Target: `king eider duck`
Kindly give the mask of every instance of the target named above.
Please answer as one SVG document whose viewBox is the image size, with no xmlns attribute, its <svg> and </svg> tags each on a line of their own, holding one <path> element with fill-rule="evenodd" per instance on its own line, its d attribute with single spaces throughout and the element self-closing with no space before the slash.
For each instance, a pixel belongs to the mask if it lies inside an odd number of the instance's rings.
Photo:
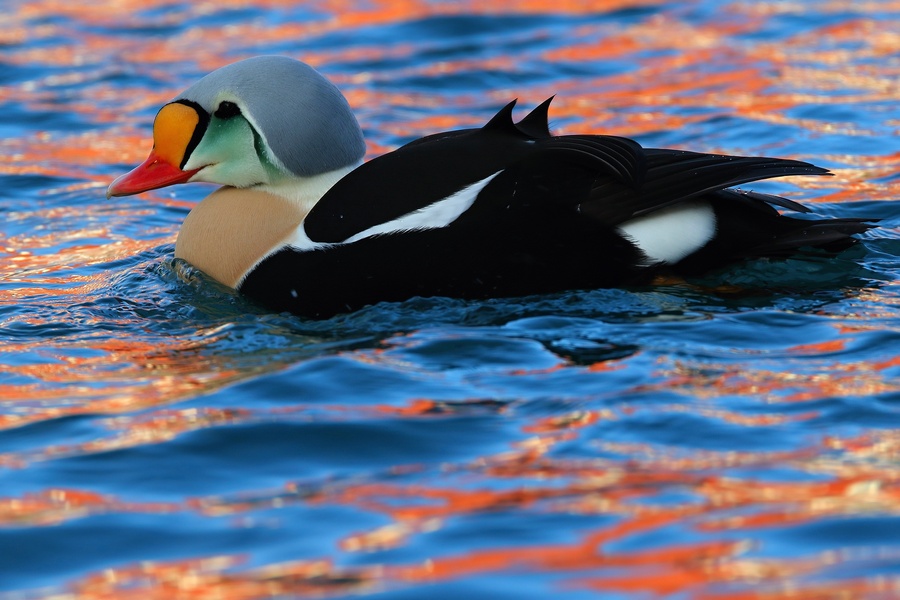
<svg viewBox="0 0 900 600">
<path fill-rule="evenodd" d="M 809 209 L 785 198 L 731 188 L 756 180 L 793 175 L 826 175 L 829 171 L 798 160 L 734 156 L 645 148 L 630 139 L 605 135 L 552 135 L 548 123 L 549 98 L 516 123 L 513 100 L 482 127 L 432 134 L 364 163 L 365 142 L 359 125 L 340 91 L 309 65 L 286 57 L 266 56 L 239 61 L 208 74 L 160 109 L 153 123 L 153 149 L 145 162 L 109 185 L 108 196 L 123 196 L 185 182 L 207 182 L 222 185 L 189 212 L 176 240 L 175 254 L 216 280 L 271 309 L 322 318 L 382 301 L 399 301 L 420 295 L 477 299 L 646 283 L 661 272 L 696 273 L 746 258 L 788 256 L 803 247 L 842 248 L 873 224 L 859 219 L 815 219 L 784 216 L 775 207 L 805 214 Z"/>
</svg>

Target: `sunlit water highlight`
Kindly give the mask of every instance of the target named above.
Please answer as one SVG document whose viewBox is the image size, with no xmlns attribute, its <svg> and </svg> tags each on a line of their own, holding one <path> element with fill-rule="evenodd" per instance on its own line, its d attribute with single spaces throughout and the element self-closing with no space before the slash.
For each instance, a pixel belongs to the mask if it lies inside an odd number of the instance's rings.
<svg viewBox="0 0 900 600">
<path fill-rule="evenodd" d="M 900 194 L 900 2 L 543 1 L 503 2 L 218 0 L 214 2 L 10 0 L 0 10 L 0 454 L 0 598 L 232 598 L 376 596 L 382 598 L 886 598 L 900 595 L 900 300 L 896 199 Z M 104 186 L 147 154 L 156 109 L 204 73 L 242 57 L 284 53 L 316 65 L 343 89 L 365 129 L 371 157 L 427 133 L 481 123 L 514 96 L 527 108 L 556 93 L 551 114 L 556 131 L 625 134 L 647 145 L 800 158 L 830 168 L 837 176 L 761 183 L 753 188 L 798 199 L 826 215 L 881 218 L 883 227 L 838 258 L 756 262 L 698 280 L 642 289 L 575 291 L 539 297 L 470 303 L 438 298 L 379 305 L 321 322 L 265 313 L 171 258 L 173 239 L 185 214 L 210 188 L 188 186 L 108 201 Z"/>
</svg>

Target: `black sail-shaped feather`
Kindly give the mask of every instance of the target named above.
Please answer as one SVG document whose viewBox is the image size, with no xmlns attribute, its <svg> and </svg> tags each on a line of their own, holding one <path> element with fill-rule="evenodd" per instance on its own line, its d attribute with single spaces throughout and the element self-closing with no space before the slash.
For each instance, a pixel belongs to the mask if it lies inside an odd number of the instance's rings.
<svg viewBox="0 0 900 600">
<path fill-rule="evenodd" d="M 540 104 L 521 120 L 515 124 L 517 129 L 522 133 L 534 139 L 542 139 L 551 137 L 549 122 L 549 107 L 555 96 L 551 96 Z"/>
</svg>

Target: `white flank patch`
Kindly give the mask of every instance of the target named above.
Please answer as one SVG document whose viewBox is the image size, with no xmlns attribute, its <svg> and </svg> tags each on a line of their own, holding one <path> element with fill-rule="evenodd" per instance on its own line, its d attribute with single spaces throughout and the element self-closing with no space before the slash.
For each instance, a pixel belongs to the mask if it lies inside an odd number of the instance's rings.
<svg viewBox="0 0 900 600">
<path fill-rule="evenodd" d="M 288 238 L 284 244 L 274 250 L 273 252 L 288 246 L 300 251 L 311 251 L 335 245 L 330 243 L 318 242 L 312 241 L 306 233 L 304 223 L 301 223 L 294 231 L 292 235 Z"/>
<path fill-rule="evenodd" d="M 351 243 L 375 235 L 393 233 L 412 230 L 431 229 L 446 227 L 471 207 L 480 192 L 502 171 L 499 171 L 462 189 L 450 196 L 393 220 L 373 226 L 346 239 L 344 243 Z"/>
<path fill-rule="evenodd" d="M 626 222 L 619 226 L 618 231 L 641 250 L 652 263 L 674 264 L 701 248 L 714 236 L 716 228 L 715 214 L 707 202 L 693 202 L 662 209 L 645 216 L 639 217 Z"/>
</svg>

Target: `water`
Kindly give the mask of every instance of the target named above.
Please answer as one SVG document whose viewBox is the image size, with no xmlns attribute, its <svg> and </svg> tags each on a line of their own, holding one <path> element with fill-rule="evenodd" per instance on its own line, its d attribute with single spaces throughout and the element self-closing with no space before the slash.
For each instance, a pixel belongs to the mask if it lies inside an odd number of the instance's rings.
<svg viewBox="0 0 900 600">
<path fill-rule="evenodd" d="M 887 598 L 900 594 L 900 307 L 898 222 L 900 13 L 896 2 L 753 2 L 614 0 L 599 2 L 337 2 L 143 0 L 138 2 L 6 0 L 0 25 L 0 355 L 0 599 L 367 597 L 390 598 Z M 184 216 L 211 188 L 186 186 L 106 201 L 108 181 L 145 157 L 155 110 L 202 74 L 237 59 L 264 53 L 288 54 L 312 63 L 343 88 L 365 129 L 372 156 L 427 133 L 482 123 L 514 96 L 523 112 L 554 93 L 553 125 L 559 133 L 596 132 L 632 136 L 647 145 L 800 158 L 831 168 L 837 177 L 770 181 L 753 187 L 804 201 L 821 214 L 882 219 L 882 228 L 839 257 L 752 263 L 701 279 L 630 290 L 582 290 L 528 298 L 467 302 L 438 298 L 379 305 L 321 322 L 265 313 L 172 258 L 173 239 Z"/>
</svg>

